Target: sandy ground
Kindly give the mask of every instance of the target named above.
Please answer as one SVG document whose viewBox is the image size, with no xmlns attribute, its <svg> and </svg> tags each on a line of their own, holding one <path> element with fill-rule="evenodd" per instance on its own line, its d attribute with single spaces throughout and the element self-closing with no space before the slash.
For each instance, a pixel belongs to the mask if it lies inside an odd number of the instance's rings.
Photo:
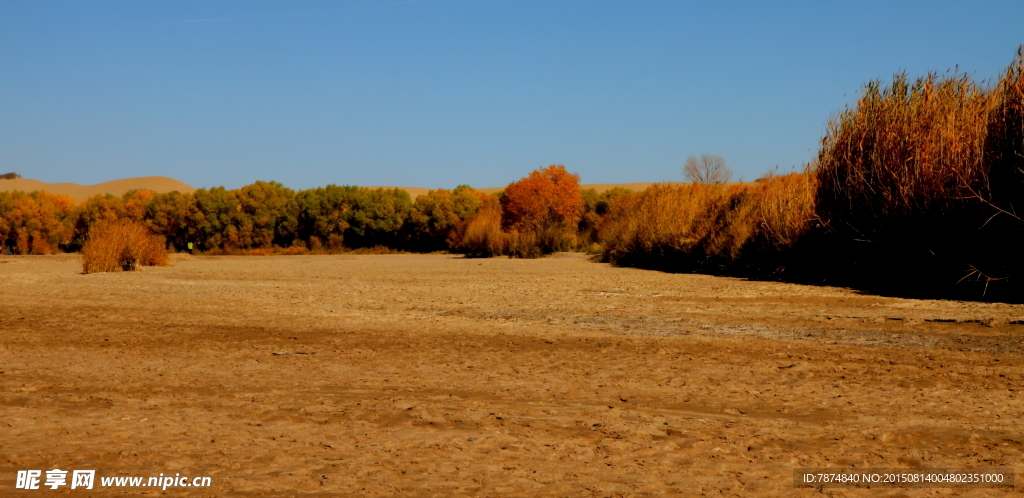
<svg viewBox="0 0 1024 498">
<path fill-rule="evenodd" d="M 50 491 L 14 491 L 17 469 L 96 469 L 99 476 L 210 475 L 211 488 L 169 488 L 165 494 L 188 496 L 327 494 L 360 496 L 817 496 L 818 490 L 792 488 L 794 467 L 1022 467 L 1022 363 L 1024 306 L 884 298 L 838 289 L 615 268 L 567 253 L 539 260 L 469 259 L 448 255 L 178 257 L 176 265 L 137 272 L 83 275 L 76 255 L 0 257 L 0 495 L 36 496 Z M 1022 493 L 1009 489 L 829 489 L 828 496 L 1001 496 Z M 63 490 L 76 495 L 161 493 L 149 488 Z"/>
</svg>

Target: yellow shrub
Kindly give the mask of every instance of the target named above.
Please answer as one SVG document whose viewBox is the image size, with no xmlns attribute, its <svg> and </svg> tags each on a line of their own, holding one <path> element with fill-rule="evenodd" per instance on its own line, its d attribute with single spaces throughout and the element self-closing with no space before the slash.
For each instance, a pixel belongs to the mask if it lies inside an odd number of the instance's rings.
<svg viewBox="0 0 1024 498">
<path fill-rule="evenodd" d="M 83 271 L 87 273 L 117 271 L 133 271 L 142 266 L 165 266 L 170 264 L 166 251 L 164 238 L 154 234 L 141 223 L 125 219 L 102 223 L 92 227 L 87 240 L 82 249 Z"/>
<path fill-rule="evenodd" d="M 501 226 L 502 214 L 499 209 L 482 209 L 468 218 L 455 248 L 466 252 L 468 257 L 488 257 L 507 254 L 512 242 L 510 234 L 503 231 Z"/>
</svg>

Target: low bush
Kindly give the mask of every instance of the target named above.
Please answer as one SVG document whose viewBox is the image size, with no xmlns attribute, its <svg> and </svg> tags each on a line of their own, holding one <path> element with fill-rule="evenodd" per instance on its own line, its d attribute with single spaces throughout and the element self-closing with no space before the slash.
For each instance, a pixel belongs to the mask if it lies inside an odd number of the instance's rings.
<svg viewBox="0 0 1024 498">
<path fill-rule="evenodd" d="M 139 222 L 125 219 L 101 223 L 92 228 L 81 251 L 84 273 L 137 270 L 142 266 L 165 266 L 170 264 L 165 247 L 165 239 L 161 236 L 156 235 Z"/>
<path fill-rule="evenodd" d="M 503 226 L 502 219 L 503 213 L 498 209 L 484 209 L 467 219 L 464 229 L 459 235 L 454 249 L 472 258 L 505 255 L 518 258 L 537 258 L 559 251 L 571 251 L 579 246 L 579 235 L 574 227 L 550 226 L 537 229 L 509 227 Z"/>
</svg>

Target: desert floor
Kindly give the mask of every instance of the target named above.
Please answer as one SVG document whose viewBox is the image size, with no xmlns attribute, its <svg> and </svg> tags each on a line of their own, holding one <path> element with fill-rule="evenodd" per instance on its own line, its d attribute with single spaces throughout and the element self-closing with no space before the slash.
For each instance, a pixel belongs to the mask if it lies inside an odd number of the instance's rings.
<svg viewBox="0 0 1024 498">
<path fill-rule="evenodd" d="M 614 268 L 576 253 L 536 260 L 466 259 L 452 255 L 176 257 L 176 265 L 133 272 L 83 275 L 77 255 L 0 257 L 0 494 L 34 496 L 51 492 L 13 490 L 18 469 L 96 469 L 98 476 L 210 475 L 211 488 L 169 488 L 165 494 L 188 496 L 327 494 L 363 496 L 818 496 L 818 490 L 792 488 L 794 467 L 1021 467 L 1024 360 L 1024 306 L 883 298 L 841 289 Z M 825 489 L 830 496 L 1003 496 L 1021 491 L 1002 489 Z M 62 492 L 95 496 L 160 490 L 100 488 Z"/>
</svg>

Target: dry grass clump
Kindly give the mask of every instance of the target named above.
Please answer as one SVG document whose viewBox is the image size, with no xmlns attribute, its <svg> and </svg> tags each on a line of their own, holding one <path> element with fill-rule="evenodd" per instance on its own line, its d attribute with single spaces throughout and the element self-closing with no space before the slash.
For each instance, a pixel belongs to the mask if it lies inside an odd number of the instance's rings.
<svg viewBox="0 0 1024 498">
<path fill-rule="evenodd" d="M 508 254 L 512 243 L 511 235 L 502 230 L 502 213 L 500 209 L 488 208 L 479 211 L 468 218 L 454 245 L 455 249 L 464 252 L 467 257 L 489 257 Z"/>
<path fill-rule="evenodd" d="M 806 235 L 817 221 L 816 208 L 816 196 L 818 188 L 818 176 L 811 167 L 806 167 L 803 172 L 777 176 L 769 175 L 757 182 L 757 186 L 752 189 L 755 207 L 755 219 L 757 230 L 762 242 L 773 249 L 792 247 Z"/>
<path fill-rule="evenodd" d="M 691 252 L 701 238 L 697 220 L 704 213 L 710 212 L 710 206 L 725 192 L 722 187 L 711 185 L 692 184 L 678 187 L 654 185 L 641 192 L 625 195 L 612 207 L 611 215 L 601 232 L 605 258 L 612 263 L 644 265 L 658 259 L 685 256 Z"/>
<path fill-rule="evenodd" d="M 143 266 L 166 266 L 170 264 L 165 247 L 165 239 L 161 236 L 156 235 L 139 222 L 125 219 L 102 223 L 93 226 L 81 251 L 84 273 L 119 271 L 134 271 Z"/>
</svg>

